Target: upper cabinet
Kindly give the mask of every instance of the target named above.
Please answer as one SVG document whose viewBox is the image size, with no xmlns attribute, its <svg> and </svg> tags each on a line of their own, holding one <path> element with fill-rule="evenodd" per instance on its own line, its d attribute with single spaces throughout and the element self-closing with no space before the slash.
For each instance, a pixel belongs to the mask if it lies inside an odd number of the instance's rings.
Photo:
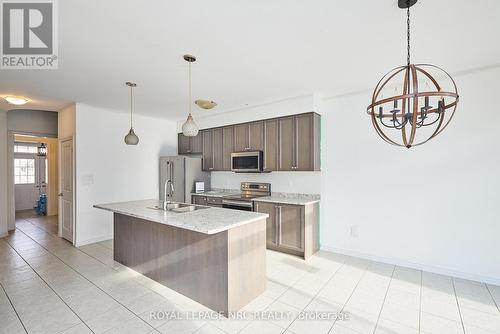
<svg viewBox="0 0 500 334">
<path fill-rule="evenodd" d="M 185 136 L 181 133 L 178 134 L 178 154 L 202 154 L 202 136 L 201 131 L 200 131 L 197 136 L 193 137 Z"/>
<path fill-rule="evenodd" d="M 263 150 L 263 139 L 264 135 L 263 128 L 263 121 L 258 121 L 249 123 L 234 125 L 234 152 L 246 151 L 250 151 Z"/>
<path fill-rule="evenodd" d="M 320 171 L 320 115 L 313 113 L 285 117 L 279 119 L 279 147 L 278 170 L 283 171 Z"/>
<path fill-rule="evenodd" d="M 264 158 L 264 171 L 320 171 L 320 115 L 311 112 L 303 114 L 282 117 L 253 122 L 203 130 L 195 137 L 186 137 L 179 133 L 179 154 L 186 154 L 201 153 L 203 158 L 203 171 L 231 171 L 231 153 L 234 152 L 262 150 Z"/>
</svg>

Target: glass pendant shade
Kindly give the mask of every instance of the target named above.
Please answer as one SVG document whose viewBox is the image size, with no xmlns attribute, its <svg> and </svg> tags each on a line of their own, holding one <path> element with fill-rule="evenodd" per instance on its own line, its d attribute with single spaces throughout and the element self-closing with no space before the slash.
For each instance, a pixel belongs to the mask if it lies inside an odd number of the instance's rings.
<svg viewBox="0 0 500 334">
<path fill-rule="evenodd" d="M 182 126 L 182 131 L 184 136 L 197 136 L 197 135 L 199 131 L 197 124 L 195 123 L 191 114 L 189 114 L 186 121 Z"/>
<path fill-rule="evenodd" d="M 125 137 L 124 140 L 127 145 L 136 145 L 139 143 L 139 139 L 137 135 L 135 133 L 132 127 L 129 131 L 128 133 Z"/>
</svg>

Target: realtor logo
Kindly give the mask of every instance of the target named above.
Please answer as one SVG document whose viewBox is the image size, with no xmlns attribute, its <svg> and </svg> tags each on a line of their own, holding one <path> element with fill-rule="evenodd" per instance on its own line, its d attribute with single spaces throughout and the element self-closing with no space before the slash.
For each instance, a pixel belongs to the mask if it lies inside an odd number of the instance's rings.
<svg viewBox="0 0 500 334">
<path fill-rule="evenodd" d="M 1 58 L 0 69 L 57 69 L 58 61 L 57 9 L 56 0 L 0 0 L 0 17 L 2 22 L 0 26 L 1 48 L 0 54 Z"/>
</svg>

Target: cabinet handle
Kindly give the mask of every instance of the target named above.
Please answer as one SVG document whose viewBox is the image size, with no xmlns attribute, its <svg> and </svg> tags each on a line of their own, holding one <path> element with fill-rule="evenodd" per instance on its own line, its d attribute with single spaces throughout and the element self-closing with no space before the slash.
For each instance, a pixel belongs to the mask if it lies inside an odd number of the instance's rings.
<svg viewBox="0 0 500 334">
<path fill-rule="evenodd" d="M 282 207 L 280 206 L 278 206 L 278 212 L 279 210 L 278 219 L 278 227 L 279 231 L 278 238 L 278 245 L 281 245 L 282 243 L 282 210 L 281 212 Z"/>
<path fill-rule="evenodd" d="M 278 225 L 279 217 L 278 206 L 275 206 L 275 241 L 276 245 L 279 245 L 278 237 L 279 235 L 279 230 Z"/>
</svg>

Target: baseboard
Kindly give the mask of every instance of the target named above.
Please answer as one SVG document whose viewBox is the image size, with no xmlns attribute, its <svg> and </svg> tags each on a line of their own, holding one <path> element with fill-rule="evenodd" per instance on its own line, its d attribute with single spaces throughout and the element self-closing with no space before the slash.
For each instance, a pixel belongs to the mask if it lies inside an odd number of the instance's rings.
<svg viewBox="0 0 500 334">
<path fill-rule="evenodd" d="M 112 235 L 108 235 L 106 236 L 99 237 L 88 239 L 83 241 L 75 242 L 75 247 L 85 246 L 83 245 L 85 245 L 99 242 L 112 239 L 113 237 Z"/>
<path fill-rule="evenodd" d="M 465 279 L 495 285 L 500 285 L 500 278 L 494 278 L 470 273 L 466 273 L 443 267 L 439 267 L 416 263 L 400 259 L 382 257 L 339 248 L 329 246 L 325 245 L 321 245 L 321 250 L 351 256 L 384 263 L 394 265 L 425 271 L 433 273 Z"/>
<path fill-rule="evenodd" d="M 7 232 L 3 232 L 5 233 L 0 234 L 0 238 L 2 238 L 7 237 L 9 233 Z"/>
</svg>

